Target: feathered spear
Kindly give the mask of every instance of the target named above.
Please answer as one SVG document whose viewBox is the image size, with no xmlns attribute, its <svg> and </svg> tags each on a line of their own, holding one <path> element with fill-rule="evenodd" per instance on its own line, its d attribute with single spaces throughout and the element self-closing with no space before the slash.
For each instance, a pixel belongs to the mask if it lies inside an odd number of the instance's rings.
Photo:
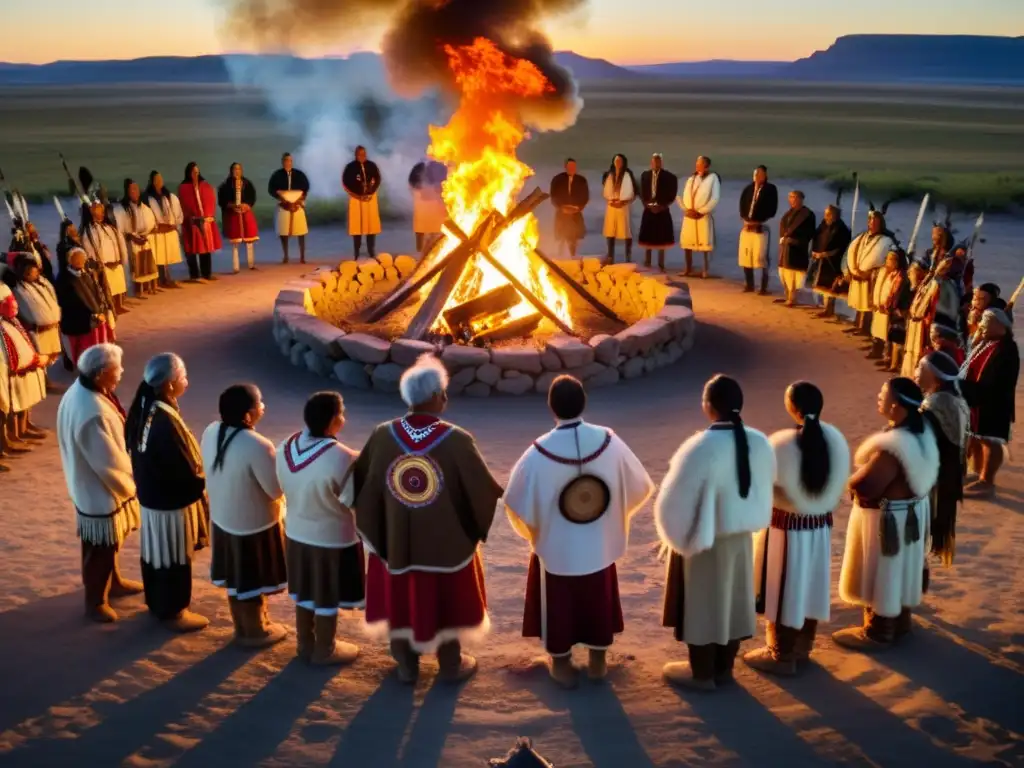
<svg viewBox="0 0 1024 768">
<path fill-rule="evenodd" d="M 855 224 L 858 205 L 859 204 L 860 192 L 858 173 L 854 171 L 853 178 L 855 185 L 850 220 L 850 231 L 855 234 Z"/>
<path fill-rule="evenodd" d="M 916 251 L 916 245 L 917 239 L 930 199 L 930 194 L 926 194 L 922 201 L 917 218 L 914 225 L 907 250 L 908 259 L 911 259 Z"/>
</svg>

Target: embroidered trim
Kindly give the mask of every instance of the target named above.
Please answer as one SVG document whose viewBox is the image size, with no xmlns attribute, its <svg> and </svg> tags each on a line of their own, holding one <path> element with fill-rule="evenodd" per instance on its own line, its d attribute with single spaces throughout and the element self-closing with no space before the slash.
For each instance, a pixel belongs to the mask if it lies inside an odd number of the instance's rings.
<svg viewBox="0 0 1024 768">
<path fill-rule="evenodd" d="M 533 447 L 543 456 L 557 463 L 570 466 L 582 466 L 595 460 L 608 448 L 612 440 L 613 435 L 611 431 L 607 431 L 602 445 L 593 453 L 588 456 L 582 457 L 578 459 L 562 457 L 550 452 L 544 448 L 537 442 L 533 442 Z"/>
<path fill-rule="evenodd" d="M 393 497 L 405 506 L 414 509 L 426 507 L 436 501 L 444 486 L 443 475 L 439 467 L 430 456 L 404 454 L 395 459 L 387 470 L 387 486 Z"/>
<path fill-rule="evenodd" d="M 392 435 L 405 452 L 412 455 L 422 455 L 433 449 L 453 431 L 453 426 L 434 416 L 414 414 L 391 422 L 389 426 Z M 429 419 L 428 423 L 421 427 L 417 427 L 410 423 L 410 419 Z"/>
<path fill-rule="evenodd" d="M 335 442 L 334 438 L 323 438 L 304 449 L 297 443 L 303 432 L 297 432 L 286 441 L 284 456 L 290 472 L 294 474 L 306 468 L 330 449 Z M 294 449 L 296 456 L 292 458 Z"/>
<path fill-rule="evenodd" d="M 774 507 L 772 511 L 771 528 L 786 531 L 803 531 L 816 530 L 827 527 L 832 529 L 834 521 L 832 512 L 821 515 L 797 515 Z"/>
</svg>

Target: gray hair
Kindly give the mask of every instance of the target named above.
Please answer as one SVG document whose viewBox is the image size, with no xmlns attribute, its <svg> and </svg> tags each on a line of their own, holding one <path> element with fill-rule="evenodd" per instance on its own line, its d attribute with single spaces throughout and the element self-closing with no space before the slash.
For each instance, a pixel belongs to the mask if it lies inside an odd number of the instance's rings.
<svg viewBox="0 0 1024 768">
<path fill-rule="evenodd" d="M 185 365 L 182 359 L 176 354 L 168 352 L 156 355 L 149 360 L 144 368 L 143 380 L 152 387 L 158 388 L 175 379 L 178 372 L 185 370 Z"/>
<path fill-rule="evenodd" d="M 101 343 L 88 348 L 78 357 L 77 366 L 79 374 L 91 381 L 95 380 L 103 371 L 121 365 L 123 357 L 123 351 L 118 345 L 107 343 Z"/>
<path fill-rule="evenodd" d="M 401 397 L 409 408 L 421 405 L 427 402 L 433 397 L 446 391 L 449 383 L 449 378 L 447 370 L 439 359 L 431 353 L 425 353 L 419 357 L 415 364 L 404 372 L 399 385 Z"/>
</svg>

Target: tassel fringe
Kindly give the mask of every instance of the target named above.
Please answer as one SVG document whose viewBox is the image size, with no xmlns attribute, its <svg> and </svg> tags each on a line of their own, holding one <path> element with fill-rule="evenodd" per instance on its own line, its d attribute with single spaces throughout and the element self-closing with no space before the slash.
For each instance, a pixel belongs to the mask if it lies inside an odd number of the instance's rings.
<svg viewBox="0 0 1024 768">
<path fill-rule="evenodd" d="M 140 509 L 137 499 L 133 497 L 116 510 L 111 515 L 104 517 L 93 517 L 77 513 L 77 536 L 83 541 L 99 546 L 112 546 L 119 550 L 126 536 L 140 527 Z"/>
<path fill-rule="evenodd" d="M 912 504 L 908 506 L 906 519 L 904 540 L 906 544 L 910 545 L 920 540 L 921 536 L 919 519 L 917 513 L 916 504 Z"/>
<path fill-rule="evenodd" d="M 881 555 L 889 557 L 893 557 L 899 554 L 900 548 L 900 542 L 898 528 L 895 516 L 888 508 L 888 502 L 882 501 L 882 519 L 879 531 L 880 535 L 880 543 Z"/>
</svg>

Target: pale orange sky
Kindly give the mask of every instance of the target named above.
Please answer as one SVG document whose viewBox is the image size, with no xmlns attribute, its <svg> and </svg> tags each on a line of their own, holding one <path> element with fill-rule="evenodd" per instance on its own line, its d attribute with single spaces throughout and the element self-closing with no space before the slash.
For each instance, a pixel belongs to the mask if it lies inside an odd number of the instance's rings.
<svg viewBox="0 0 1024 768">
<path fill-rule="evenodd" d="M 549 28 L 555 47 L 626 64 L 718 58 L 792 60 L 826 47 L 839 35 L 858 33 L 931 33 L 1024 35 L 1024 0 L 946 0 L 922 12 L 920 0 L 818 0 L 797 14 L 788 13 L 782 5 L 765 15 L 762 0 L 733 0 L 724 4 L 686 3 L 679 0 L 591 0 L 583 12 L 550 22 Z M 246 49 L 236 41 L 222 38 L 217 0 L 176 0 L 166 4 L 134 6 L 138 12 L 126 15 L 123 0 L 88 0 L 88 15 L 81 9 L 82 0 L 1 0 L 4 18 L 0 30 L 0 60 L 39 63 L 60 59 L 125 59 L 151 55 L 193 55 Z M 333 51 L 303 51 L 306 55 L 349 52 L 341 48 Z M 372 37 L 363 47 L 374 48 Z"/>
</svg>

